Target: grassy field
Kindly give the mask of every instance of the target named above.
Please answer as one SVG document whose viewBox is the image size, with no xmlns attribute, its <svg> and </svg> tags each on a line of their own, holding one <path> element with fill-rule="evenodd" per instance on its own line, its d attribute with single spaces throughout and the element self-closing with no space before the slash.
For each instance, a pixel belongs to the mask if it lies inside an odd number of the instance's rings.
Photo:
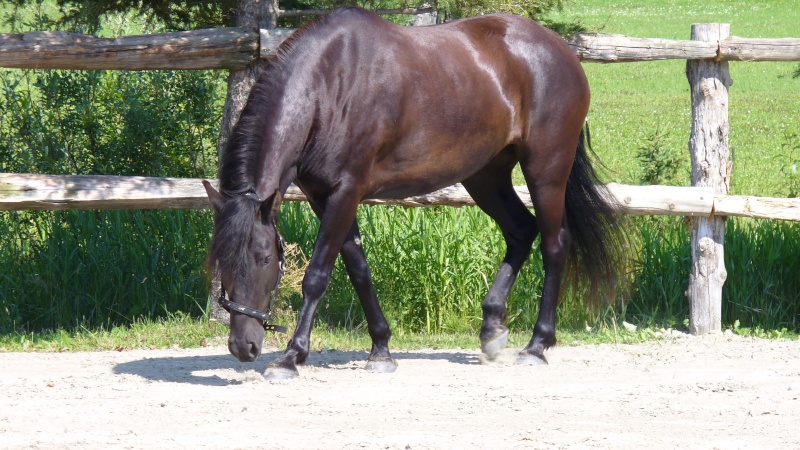
<svg viewBox="0 0 800 450">
<path fill-rule="evenodd" d="M 631 157 L 639 147 L 647 145 L 658 129 L 663 136 L 663 145 L 679 154 L 683 162 L 682 169 L 672 184 L 690 185 L 690 166 L 687 148 L 691 116 L 689 87 L 685 75 L 685 60 L 615 64 L 584 64 L 593 92 L 593 100 L 589 118 L 592 126 L 595 149 L 613 172 L 607 176 L 615 181 L 636 184 L 639 180 L 637 161 Z M 787 153 L 786 147 L 794 142 L 787 136 L 800 134 L 800 79 L 792 78 L 798 63 L 770 63 L 730 62 L 730 72 L 734 82 L 730 90 L 730 143 L 734 161 L 731 187 L 734 194 L 770 196 L 789 196 L 789 190 L 781 169 L 786 162 L 780 155 Z M 689 39 L 692 23 L 731 23 L 731 35 L 747 37 L 799 37 L 800 9 L 794 0 L 752 2 L 748 1 L 643 0 L 639 1 L 572 1 L 555 19 L 580 20 L 591 30 L 639 37 Z"/>
<path fill-rule="evenodd" d="M 208 286 L 201 268 L 210 231 L 210 215 L 196 212 L 0 213 L 0 350 L 104 349 L 199 345 L 223 340 L 224 328 L 204 320 Z M 475 346 L 480 319 L 480 303 L 504 249 L 497 227 L 477 209 L 365 207 L 358 214 L 378 294 L 395 333 L 394 346 Z M 654 161 L 675 161 L 676 169 L 657 169 L 661 184 L 686 185 L 690 183 L 688 150 L 690 101 L 684 61 L 584 65 L 594 93 L 590 116 L 594 149 L 609 168 L 605 179 L 638 185 Z M 560 307 L 558 324 L 562 342 L 633 340 L 651 337 L 662 327 L 684 329 L 689 314 L 685 295 L 689 266 L 689 231 L 680 218 L 640 218 L 632 221 L 636 255 L 630 266 L 629 286 L 611 306 L 590 313 L 580 301 L 564 301 Z M 730 118 L 734 193 L 783 197 L 800 190 L 800 178 L 785 169 L 800 159 L 800 78 L 793 78 L 797 63 L 755 63 L 731 62 Z M 797 224 L 730 219 L 726 241 L 726 264 L 729 275 L 724 294 L 724 327 L 759 336 L 785 336 L 800 331 L 800 228 Z M 553 20 L 581 20 L 588 29 L 633 36 L 688 39 L 692 22 L 730 22 L 733 35 L 752 37 L 800 37 L 800 9 L 791 1 L 645 1 L 609 2 L 572 1 Z M 363 314 L 340 264 L 319 313 L 314 348 L 357 349 L 367 347 Z M 301 300 L 299 282 L 318 226 L 305 204 L 285 204 L 280 225 L 293 251 L 283 288 L 278 321 L 291 326 Z M 541 262 L 536 248 L 508 301 L 513 344 L 527 340 L 537 311 L 541 285 Z M 159 104 L 159 84 L 173 79 L 167 74 L 133 85 L 128 96 L 153 90 L 139 101 L 152 108 L 138 113 L 137 121 L 168 108 Z M 142 133 L 133 131 L 123 139 L 109 140 L 137 152 L 151 144 L 133 142 Z M 68 131 L 87 125 L 81 104 L 62 110 L 75 117 Z M 15 90 L 27 85 L 37 95 L 36 74 L 29 71 Z M 85 140 L 72 140 L 65 128 L 52 142 L 73 142 L 79 148 Z M 213 86 L 214 81 L 194 80 L 195 86 Z M 182 136 L 182 125 L 163 131 Z M 10 124 L 3 119 L 0 130 L 8 133 Z M 214 172 L 213 162 L 206 162 L 205 173 Z M 283 346 L 285 336 L 277 336 L 274 344 Z M 123 19 L 110 28 L 122 29 Z"/>
</svg>

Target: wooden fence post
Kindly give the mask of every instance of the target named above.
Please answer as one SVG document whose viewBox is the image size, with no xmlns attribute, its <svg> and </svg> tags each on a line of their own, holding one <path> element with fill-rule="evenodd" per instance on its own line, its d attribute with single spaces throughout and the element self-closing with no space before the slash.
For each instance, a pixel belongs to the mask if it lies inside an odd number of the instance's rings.
<svg viewBox="0 0 800 450">
<path fill-rule="evenodd" d="M 228 85 L 227 94 L 218 141 L 218 152 L 221 156 L 234 125 L 237 121 L 249 95 L 251 89 L 266 64 L 265 59 L 257 58 L 245 68 L 240 70 L 231 70 L 228 79 Z M 260 29 L 272 30 L 276 28 L 279 8 L 277 0 L 237 0 L 236 26 L 252 28 L 256 31 Z M 213 275 L 211 290 L 211 303 L 210 318 L 229 325 L 230 315 L 218 305 L 216 301 L 220 294 L 221 284 L 218 274 Z"/>
<path fill-rule="evenodd" d="M 713 59 L 687 60 L 687 77 L 691 88 L 692 120 L 689 147 L 692 163 L 692 184 L 697 187 L 711 187 L 718 196 L 729 194 L 731 165 L 729 148 L 728 89 L 732 83 L 727 62 Z M 697 335 L 721 330 L 722 288 L 727 275 L 724 263 L 724 252 L 725 218 L 717 216 L 691 218 L 691 228 L 692 264 L 687 294 L 690 307 L 690 334 Z M 691 40 L 716 42 L 729 36 L 731 24 L 694 24 L 691 29 Z"/>
</svg>

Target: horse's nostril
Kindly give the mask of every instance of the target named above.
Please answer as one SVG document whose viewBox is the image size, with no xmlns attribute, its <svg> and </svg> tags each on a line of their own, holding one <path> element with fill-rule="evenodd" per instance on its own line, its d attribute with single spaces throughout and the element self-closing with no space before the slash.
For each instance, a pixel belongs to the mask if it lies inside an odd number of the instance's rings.
<svg viewBox="0 0 800 450">
<path fill-rule="evenodd" d="M 249 355 L 252 359 L 254 361 L 260 354 L 260 349 L 255 343 L 251 343 L 250 346 Z"/>
<path fill-rule="evenodd" d="M 254 343 L 231 338 L 229 341 L 229 350 L 240 362 L 252 362 L 256 360 L 260 354 L 260 349 L 258 345 Z"/>
</svg>

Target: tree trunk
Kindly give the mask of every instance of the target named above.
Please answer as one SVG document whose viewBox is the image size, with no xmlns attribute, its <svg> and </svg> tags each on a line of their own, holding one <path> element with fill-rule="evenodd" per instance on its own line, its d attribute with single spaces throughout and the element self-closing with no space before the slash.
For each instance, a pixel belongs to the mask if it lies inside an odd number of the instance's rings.
<svg viewBox="0 0 800 450">
<path fill-rule="evenodd" d="M 263 59 L 257 59 L 243 69 L 231 71 L 228 78 L 228 89 L 218 141 L 218 152 L 220 157 L 224 151 L 227 140 L 245 104 L 251 89 L 266 64 Z M 279 9 L 277 0 L 239 0 L 237 5 L 236 20 L 236 27 L 254 28 L 257 32 L 261 29 L 274 29 L 277 25 L 277 13 Z M 220 294 L 221 288 L 219 274 L 214 274 L 211 289 L 211 302 L 210 319 L 229 325 L 230 318 L 228 313 L 220 307 L 216 301 Z"/>
<path fill-rule="evenodd" d="M 729 183 L 731 168 L 729 148 L 728 89 L 732 82 L 730 78 L 727 61 L 705 60 L 687 60 L 687 77 L 691 88 L 692 110 L 692 121 L 689 148 L 692 160 L 692 182 L 695 187 L 712 187 L 716 195 L 728 195 L 730 187 Z M 690 305 L 690 334 L 697 335 L 721 330 L 722 288 L 727 275 L 724 263 L 724 252 L 725 218 L 719 216 L 691 218 L 691 228 L 692 264 L 687 294 Z M 692 28 L 692 40 L 715 42 L 728 37 L 730 24 L 694 24 Z"/>
</svg>

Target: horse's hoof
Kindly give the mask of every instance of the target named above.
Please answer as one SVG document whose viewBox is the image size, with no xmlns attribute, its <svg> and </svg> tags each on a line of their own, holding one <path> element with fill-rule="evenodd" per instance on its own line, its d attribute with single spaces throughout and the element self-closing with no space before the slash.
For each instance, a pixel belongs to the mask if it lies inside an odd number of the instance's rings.
<svg viewBox="0 0 800 450">
<path fill-rule="evenodd" d="M 506 346 L 508 341 L 509 333 L 508 328 L 503 327 L 502 331 L 490 340 L 481 342 L 481 350 L 489 361 L 494 361 L 497 357 Z"/>
<path fill-rule="evenodd" d="M 299 376 L 299 372 L 295 369 L 291 369 L 283 367 L 268 367 L 264 374 L 265 379 L 269 381 L 286 380 L 295 378 Z"/>
<path fill-rule="evenodd" d="M 390 359 L 374 360 L 376 361 L 368 360 L 364 370 L 383 373 L 391 373 L 396 371 L 398 365 L 394 359 L 388 358 Z"/>
<path fill-rule="evenodd" d="M 535 353 L 531 353 L 523 351 L 519 355 L 516 362 L 519 365 L 524 365 L 537 366 L 548 365 L 547 361 L 543 354 Z"/>
</svg>

